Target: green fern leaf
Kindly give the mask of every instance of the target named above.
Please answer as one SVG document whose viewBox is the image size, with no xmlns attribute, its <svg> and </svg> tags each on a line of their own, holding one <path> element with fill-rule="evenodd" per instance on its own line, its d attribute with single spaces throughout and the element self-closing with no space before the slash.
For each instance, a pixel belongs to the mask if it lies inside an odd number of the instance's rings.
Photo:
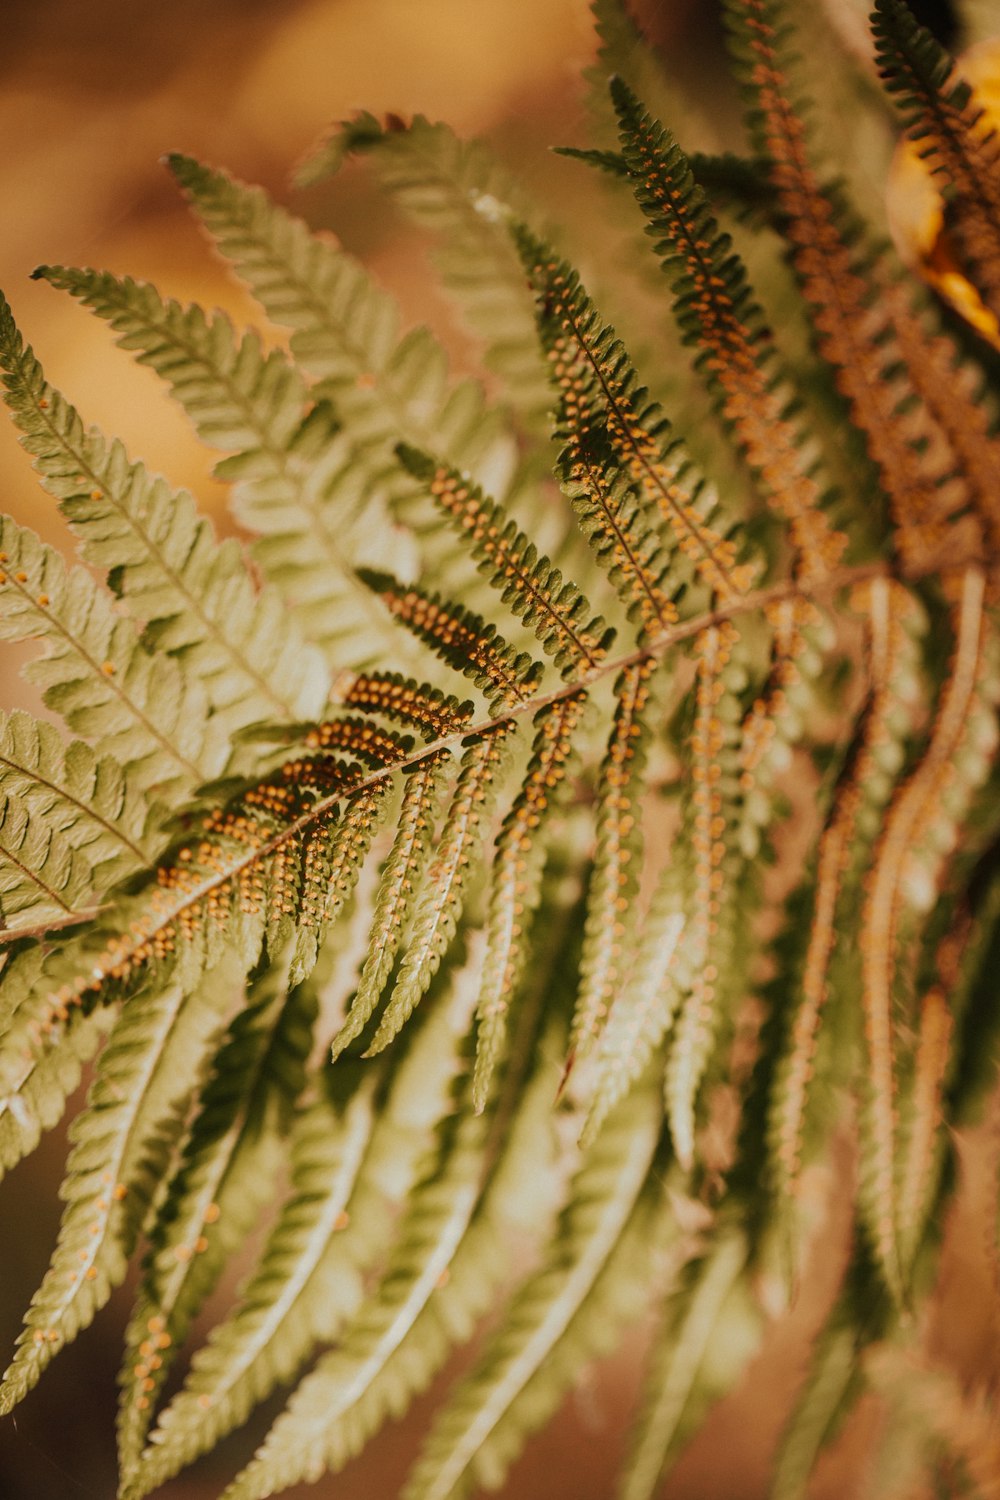
<svg viewBox="0 0 1000 1500">
<path fill-rule="evenodd" d="M 689 1279 L 689 1284 L 674 1300 L 673 1309 L 660 1333 L 652 1360 L 640 1417 L 617 1493 L 621 1500 L 652 1500 L 669 1461 L 702 1418 L 707 1407 L 733 1385 L 760 1344 L 762 1319 L 741 1279 L 748 1252 L 743 1234 L 732 1233 L 722 1236 Z"/>
<path fill-rule="evenodd" d="M 114 1018 L 110 1009 L 85 1016 L 79 1010 L 67 1011 L 56 1021 L 49 1015 L 49 989 L 44 972 L 45 956 L 41 948 L 33 945 L 8 957 L 3 969 L 4 1016 L 0 1020 L 0 1170 L 3 1174 L 34 1149 L 43 1132 L 54 1127 L 64 1112 L 68 1098 L 78 1086 L 84 1064 L 92 1057 Z"/>
<path fill-rule="evenodd" d="M 682 941 L 687 918 L 673 867 L 669 864 L 663 873 L 637 938 L 637 946 L 627 983 L 616 998 L 598 1044 L 594 1064 L 587 1117 L 580 1144 L 588 1147 L 617 1103 L 641 1077 L 671 1025 L 681 998 L 691 985 L 685 964 Z"/>
<path fill-rule="evenodd" d="M 392 614 L 447 664 L 471 679 L 486 696 L 497 713 L 517 702 L 526 702 L 540 679 L 543 668 L 525 653 L 519 653 L 509 646 L 493 625 L 460 606 L 413 586 L 406 586 L 385 574 L 361 570 L 361 576 L 379 595 Z"/>
<path fill-rule="evenodd" d="M 689 816 L 694 860 L 686 957 L 691 972 L 691 987 L 682 1004 L 674 1029 L 666 1078 L 666 1094 L 671 1133 L 678 1160 L 686 1170 L 694 1161 L 696 1099 L 712 1050 L 720 1017 L 726 1014 L 733 986 L 743 983 L 736 958 L 737 890 L 742 860 L 733 846 L 734 810 L 739 805 L 740 785 L 735 752 L 741 713 L 738 696 L 746 682 L 738 652 L 739 634 L 730 620 L 719 626 L 710 626 L 696 639 L 697 671 L 691 750 L 692 789 Z"/>
<path fill-rule="evenodd" d="M 439 465 L 418 450 L 402 445 L 395 451 L 407 470 L 427 486 L 435 502 L 471 545 L 479 568 L 516 616 L 530 626 L 566 678 L 575 678 L 583 670 L 596 668 L 608 651 L 614 634 L 600 617 L 588 620 L 589 606 L 584 596 L 542 555 L 496 502 L 484 495 L 483 490 L 451 467 Z"/>
<path fill-rule="evenodd" d="M 151 813 L 148 803 L 123 772 L 118 762 L 110 756 L 99 758 L 87 743 L 77 740 L 67 745 L 54 727 L 20 710 L 0 717 L 0 789 L 5 796 L 16 799 L 25 813 L 38 818 L 88 860 L 93 888 L 100 892 L 147 862 L 151 848 L 145 829 Z"/>
<path fill-rule="evenodd" d="M 4 935 L 17 932 L 17 927 L 73 917 L 84 905 L 92 884 L 89 862 L 72 842 L 20 802 L 0 793 L 0 921 Z"/>
<path fill-rule="evenodd" d="M 197 1113 L 151 1230 L 144 1277 L 128 1329 L 122 1369 L 118 1432 L 120 1473 L 126 1486 L 136 1468 L 157 1397 L 194 1317 L 215 1285 L 229 1257 L 240 1247 L 273 1189 L 273 1179 L 284 1155 L 281 1139 L 288 1131 L 295 1102 L 305 1083 L 305 1063 L 317 1007 L 314 994 L 305 986 L 286 994 L 280 969 L 268 971 L 248 992 L 248 1006 L 234 1018 L 201 1097 Z"/>
<path fill-rule="evenodd" d="M 624 348 L 611 327 L 603 323 L 574 271 L 525 230 L 516 230 L 517 242 L 539 303 L 539 331 L 559 398 L 557 432 L 566 444 L 559 467 L 584 532 L 633 617 L 651 635 L 659 634 L 678 617 L 674 597 L 687 579 L 674 552 L 690 558 L 701 578 L 724 598 L 738 597 L 747 587 L 753 571 L 737 563 L 735 547 L 708 523 L 718 501 L 702 486 L 683 482 L 688 465 L 669 436 L 669 425 L 640 383 Z"/>
<path fill-rule="evenodd" d="M 173 155 L 168 163 L 208 228 L 273 320 L 292 328 L 291 352 L 303 369 L 321 379 L 320 393 L 331 395 L 357 440 L 370 444 L 407 439 L 473 471 L 497 457 L 498 425 L 486 412 L 481 389 L 470 380 L 448 389 L 445 357 L 426 330 L 417 330 L 399 341 L 397 310 L 355 261 L 329 240 L 310 235 L 302 223 L 268 200 L 260 189 L 248 188 L 187 158 Z"/>
<path fill-rule="evenodd" d="M 271 1232 L 257 1268 L 232 1314 L 213 1329 L 209 1343 L 196 1353 L 184 1388 L 163 1413 L 122 1500 L 138 1500 L 244 1420 L 254 1405 L 298 1369 L 321 1338 L 333 1339 L 361 1299 L 363 1271 L 377 1258 L 391 1232 L 392 1212 L 409 1194 L 438 1122 L 451 1111 L 458 1039 L 468 1019 L 468 1001 L 458 980 L 449 1004 L 433 1015 L 396 1071 L 387 1097 L 379 1099 L 378 1077 L 371 1072 L 345 1103 L 336 1101 L 343 1064 L 327 1072 L 323 1095 L 299 1123 L 293 1154 L 293 1192 Z"/>
<path fill-rule="evenodd" d="M 616 705 L 614 723 L 602 765 L 597 807 L 597 847 L 591 879 L 580 969 L 581 983 L 571 1030 L 569 1065 L 588 1052 L 600 1034 L 622 984 L 627 964 L 627 944 L 637 888 L 642 845 L 642 827 L 636 805 L 649 731 L 645 710 L 655 663 L 647 657 L 623 670 L 615 686 Z"/>
<path fill-rule="evenodd" d="M 459 304 L 469 325 L 485 343 L 483 363 L 503 380 L 505 400 L 530 427 L 541 427 L 548 414 L 547 382 L 538 355 L 531 304 L 516 255 L 512 251 L 505 225 L 511 216 L 527 217 L 523 191 L 499 164 L 483 141 L 461 141 L 447 125 L 416 116 L 404 128 L 393 118 L 383 126 L 367 111 L 342 124 L 296 175 L 300 183 L 312 183 L 337 170 L 345 156 L 363 153 L 370 155 L 381 185 L 399 202 L 416 223 L 438 236 L 432 255 L 448 291 Z"/>
<path fill-rule="evenodd" d="M 101 1058 L 86 1110 L 73 1121 L 73 1147 L 62 1192 L 67 1204 L 51 1266 L 27 1313 L 17 1352 L 0 1385 L 0 1410 L 8 1413 L 36 1382 L 54 1354 L 88 1324 L 122 1279 L 165 1163 L 217 1019 L 217 1007 L 228 998 L 225 977 L 218 977 L 204 989 L 201 1005 L 185 1004 L 185 991 L 177 985 L 136 999 L 125 1011 Z"/>
<path fill-rule="evenodd" d="M 504 764 L 506 743 L 516 727 L 512 720 L 500 720 L 466 749 L 453 795 L 414 917 L 409 944 L 401 962 L 396 982 L 366 1056 L 374 1056 L 388 1045 L 403 1026 L 426 991 L 455 932 L 471 870 L 480 853 L 485 823 L 491 812 L 497 778 Z"/>
<path fill-rule="evenodd" d="M 611 93 L 619 118 L 623 151 L 638 202 L 657 241 L 657 252 L 676 295 L 675 317 L 685 339 L 701 349 L 699 365 L 716 391 L 722 415 L 731 427 L 746 460 L 772 503 L 786 521 L 803 576 L 822 574 L 838 562 L 848 539 L 841 533 L 832 531 L 822 510 L 820 490 L 801 457 L 802 435 L 789 422 L 777 383 L 788 389 L 787 376 L 775 366 L 774 349 L 766 337 L 762 312 L 754 302 L 742 262 L 733 252 L 730 238 L 721 234 L 688 162 L 668 131 L 646 113 L 622 80 L 612 80 Z"/>
<path fill-rule="evenodd" d="M 486 949 L 477 1013 L 479 1026 L 472 1096 L 475 1110 L 484 1109 L 493 1071 L 503 1050 L 510 1003 L 522 973 L 528 929 L 540 899 L 544 848 L 540 833 L 552 811 L 556 794 L 567 776 L 575 732 L 586 707 L 586 696 L 582 692 L 559 699 L 535 715 L 536 734 L 526 775 L 497 838 L 497 851 L 492 865 Z"/>
<path fill-rule="evenodd" d="M 155 790 L 158 798 L 180 794 L 221 771 L 227 747 L 217 725 L 208 723 L 208 706 L 202 684 L 187 682 L 180 664 L 168 658 L 155 658 L 143 648 L 134 623 L 117 615 L 112 598 L 81 568 L 68 569 L 56 553 L 8 518 L 0 519 L 0 589 L 3 597 L 0 636 L 11 641 L 36 636 L 45 643 L 45 654 L 30 663 L 25 673 L 42 688 L 46 704 L 65 719 L 69 727 L 91 741 L 99 754 L 114 756 L 138 788 Z"/>
<path fill-rule="evenodd" d="M 382 872 L 368 943 L 368 951 L 347 1020 L 333 1041 L 332 1055 L 334 1059 L 360 1035 L 376 1007 L 390 973 L 405 924 L 409 918 L 431 854 L 436 819 L 451 758 L 446 750 L 422 758 L 405 776 L 402 807 L 393 844 Z"/>
<path fill-rule="evenodd" d="M 506 1310 L 503 1324 L 434 1426 L 424 1452 L 405 1489 L 406 1500 L 442 1500 L 467 1493 L 475 1482 L 497 1487 L 529 1430 L 544 1418 L 579 1373 L 582 1354 L 601 1347 L 607 1331 L 608 1302 L 597 1290 L 603 1274 L 613 1264 L 617 1251 L 629 1256 L 651 1244 L 649 1218 L 642 1208 L 642 1191 L 659 1132 L 660 1108 L 649 1090 L 636 1090 L 619 1108 L 579 1168 L 568 1204 L 543 1266 L 524 1284 Z M 636 1313 L 644 1300 L 648 1262 L 643 1259 L 642 1270 L 620 1280 L 610 1270 L 604 1290 L 613 1296 L 632 1291 Z M 584 1318 L 582 1341 L 574 1339 L 574 1321 Z M 558 1359 L 560 1345 L 569 1356 L 564 1364 Z"/>
<path fill-rule="evenodd" d="M 278 349 L 264 353 L 254 332 L 239 337 L 224 314 L 206 315 L 197 305 L 185 309 L 149 285 L 93 271 L 44 266 L 35 273 L 80 299 L 115 328 L 119 344 L 153 367 L 167 383 L 205 441 L 233 454 L 216 465 L 216 477 L 234 484 L 233 503 L 236 516 L 259 535 L 252 544 L 252 553 L 266 579 L 277 588 L 310 642 L 321 647 L 335 665 L 359 667 L 381 655 L 397 654 L 406 647 L 353 574 L 354 562 L 370 561 L 365 535 L 381 502 L 369 483 L 358 479 L 352 453 L 325 403 L 308 407 L 308 388 L 294 365 Z M 316 668 L 308 651 L 299 674 L 305 685 Z M 392 555 L 383 546 L 378 555 L 384 567 Z M 406 549 L 399 549 L 398 565 L 407 566 Z"/>
<path fill-rule="evenodd" d="M 301 1384 L 250 1465 L 226 1491 L 227 1500 L 252 1500 L 279 1492 L 301 1479 L 316 1480 L 324 1471 L 339 1469 L 358 1445 L 357 1423 L 361 1418 L 370 1429 L 400 1403 L 398 1394 L 372 1389 L 381 1375 L 384 1385 L 386 1368 L 449 1272 L 479 1197 L 484 1123 L 467 1117 L 436 1157 L 425 1179 L 416 1186 L 391 1259 L 376 1293 L 349 1324 L 336 1350 L 323 1358 Z"/>
<path fill-rule="evenodd" d="M 182 653 L 188 675 L 204 682 L 213 707 L 224 709 L 230 727 L 267 716 L 284 720 L 318 713 L 326 696 L 326 677 L 321 658 L 289 627 L 277 595 L 255 589 L 236 539 L 218 542 L 209 521 L 199 517 L 193 496 L 175 491 L 128 458 L 119 442 L 108 445 L 96 430 L 85 431 L 76 411 L 45 380 L 40 365 L 22 343 L 5 303 L 0 306 L 0 355 L 7 401 L 43 481 L 82 540 L 85 559 L 107 570 L 130 612 L 149 624 L 150 636 L 164 652 Z"/>
</svg>

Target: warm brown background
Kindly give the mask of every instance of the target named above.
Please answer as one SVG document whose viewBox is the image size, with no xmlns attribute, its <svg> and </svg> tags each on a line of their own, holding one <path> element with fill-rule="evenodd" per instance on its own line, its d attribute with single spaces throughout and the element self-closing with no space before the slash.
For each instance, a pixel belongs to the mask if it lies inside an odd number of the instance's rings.
<svg viewBox="0 0 1000 1500">
<path fill-rule="evenodd" d="M 542 190 L 552 166 L 541 144 L 579 138 L 583 115 L 578 76 L 595 49 L 586 0 L 178 0 L 152 7 L 135 0 L 7 0 L 0 11 L 0 200 L 4 211 L 0 282 L 51 377 L 90 419 L 124 436 L 132 450 L 218 510 L 223 497 L 208 476 L 210 462 L 148 372 L 136 371 L 94 318 L 28 274 L 38 262 L 92 264 L 156 281 L 165 293 L 224 306 L 240 320 L 252 314 L 207 249 L 157 158 L 172 148 L 198 155 L 283 195 L 289 168 L 330 122 L 361 106 L 448 119 L 461 133 L 492 133 Z M 124 1299 L 60 1357 L 38 1390 L 0 1431 L 1 1500 L 112 1500 L 114 1379 Z M 808 1295 L 770 1339 L 765 1354 L 693 1445 L 664 1490 L 671 1500 L 751 1500 L 766 1493 L 767 1464 L 814 1326 L 842 1255 L 851 1169 L 846 1159 L 826 1184 L 830 1205 L 825 1254 Z M 605 1500 L 621 1445 L 623 1420 L 634 1394 L 641 1329 L 567 1403 L 558 1421 L 534 1443 L 502 1493 L 512 1500 Z M 26 1300 L 43 1271 L 59 1222 L 55 1192 L 66 1144 L 54 1137 L 15 1175 L 5 1191 L 0 1249 L 0 1359 L 6 1360 Z M 995 1309 L 986 1279 L 980 1229 L 968 1209 L 953 1238 L 934 1340 L 966 1368 L 983 1370 L 997 1334 Z M 323 204 L 338 211 L 337 227 L 419 316 L 422 269 L 391 222 L 371 216 L 372 196 L 359 177 Z M 414 1423 L 387 1429 L 375 1452 L 342 1477 L 289 1493 L 324 1500 L 391 1500 L 413 1446 Z M 37 485 L 8 425 L 0 423 L 0 504 L 59 545 L 67 545 L 65 527 Z M 646 7 L 660 41 L 710 64 L 714 32 L 710 10 L 697 0 L 664 0 Z M 869 1403 L 823 1471 L 817 1496 L 856 1494 L 860 1450 L 878 1417 Z M 235 1441 L 211 1461 L 163 1490 L 166 1500 L 210 1500 L 239 1460 Z M 5 646 L 0 664 L 3 703 L 36 701 L 11 675 L 19 654 Z"/>
</svg>

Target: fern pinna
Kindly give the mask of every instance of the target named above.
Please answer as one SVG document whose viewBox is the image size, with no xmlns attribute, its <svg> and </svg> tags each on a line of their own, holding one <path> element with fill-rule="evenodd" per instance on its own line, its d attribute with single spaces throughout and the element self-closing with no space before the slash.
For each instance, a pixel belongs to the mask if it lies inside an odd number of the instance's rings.
<svg viewBox="0 0 1000 1500">
<path fill-rule="evenodd" d="M 729 445 L 718 484 L 670 423 L 671 373 L 653 356 L 646 372 L 499 165 L 439 125 L 359 117 L 339 129 L 308 169 L 314 178 L 361 154 L 416 220 L 443 236 L 442 277 L 484 343 L 492 384 L 454 378 L 429 331 L 401 332 L 395 307 L 354 260 L 255 190 L 182 157 L 169 162 L 194 210 L 271 319 L 290 330 L 287 352 L 112 274 L 45 266 L 36 273 L 86 303 L 168 386 L 219 459 L 249 541 L 218 540 L 191 500 L 83 423 L 0 309 L 5 400 L 89 567 L 68 563 L 13 520 L 0 521 L 0 629 L 42 647 L 26 671 L 73 737 L 16 710 L 0 724 L 0 909 L 3 925 L 0 1157 L 9 1169 L 56 1123 L 86 1070 L 90 1092 L 72 1124 L 62 1229 L 0 1392 L 9 1412 L 142 1259 L 120 1380 L 120 1497 L 140 1500 L 246 1421 L 279 1384 L 293 1391 L 225 1497 L 252 1500 L 341 1468 L 431 1381 L 500 1295 L 501 1311 L 437 1415 L 405 1487 L 407 1500 L 444 1500 L 494 1486 L 591 1359 L 655 1302 L 646 1384 L 619 1485 L 628 1500 L 649 1496 L 712 1402 L 737 1381 L 766 1339 L 776 1283 L 793 1296 L 812 1254 L 810 1170 L 854 1141 L 854 1254 L 774 1461 L 776 1495 L 804 1494 L 815 1459 L 869 1379 L 887 1391 L 886 1451 L 980 1494 L 960 1395 L 953 1424 L 906 1421 L 905 1359 L 922 1369 L 916 1308 L 932 1286 L 955 1125 L 970 1119 L 989 1079 L 997 912 L 1000 470 L 992 360 L 921 298 L 821 167 L 798 102 L 788 20 L 778 0 L 729 0 L 728 19 L 754 159 L 690 157 L 631 87 L 655 66 L 623 10 L 596 0 L 610 90 L 594 81 L 595 166 L 656 247 L 651 267 Z M 951 212 L 967 278 L 991 307 L 1000 284 L 1000 170 L 977 100 L 901 0 L 879 0 L 872 20 L 879 69 Z M 730 208 L 780 234 L 813 340 L 809 364 L 776 336 L 720 214 Z M 257 1257 L 231 1304 L 179 1372 L 172 1366 L 232 1256 L 250 1236 Z M 538 417 L 547 382 L 552 431 Z"/>
</svg>

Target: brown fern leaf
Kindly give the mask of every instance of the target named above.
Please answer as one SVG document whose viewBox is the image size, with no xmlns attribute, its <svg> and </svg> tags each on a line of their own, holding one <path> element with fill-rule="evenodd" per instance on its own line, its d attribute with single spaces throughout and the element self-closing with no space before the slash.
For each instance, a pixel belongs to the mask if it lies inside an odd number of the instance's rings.
<svg viewBox="0 0 1000 1500">
<path fill-rule="evenodd" d="M 880 72 L 889 92 L 898 96 L 911 138 L 919 143 L 920 153 L 933 173 L 939 174 L 946 185 L 949 208 L 949 227 L 969 276 L 994 314 L 1000 314 L 1000 139 L 968 85 L 955 79 L 953 61 L 900 0 L 877 0 L 873 21 Z"/>
<path fill-rule="evenodd" d="M 863 260 L 851 249 L 850 235 L 841 230 L 842 211 L 831 195 L 822 189 L 808 158 L 804 120 L 793 106 L 780 52 L 782 32 L 775 0 L 735 0 L 730 11 L 737 48 L 743 55 L 743 72 L 755 98 L 751 122 L 765 155 L 802 294 L 813 313 L 812 324 L 818 352 L 834 368 L 838 389 L 848 402 L 854 423 L 864 435 L 892 509 L 896 542 L 905 565 L 918 569 L 931 567 L 947 538 L 946 520 L 964 498 L 964 486 L 944 484 L 952 466 L 940 430 L 913 394 L 913 383 L 903 361 L 881 298 L 886 286 L 873 257 Z"/>
<path fill-rule="evenodd" d="M 590 497 L 598 518 L 580 517 L 588 536 L 598 525 L 612 547 L 614 562 L 629 583 L 631 598 L 648 629 L 655 618 L 664 626 L 676 617 L 676 608 L 664 595 L 663 564 L 654 570 L 647 525 L 630 535 L 635 519 L 620 488 L 622 478 L 633 485 L 641 511 L 654 506 L 669 526 L 674 545 L 688 558 L 702 581 L 724 601 L 741 597 L 749 586 L 755 568 L 737 560 L 736 546 L 705 520 L 711 497 L 682 482 L 687 464 L 678 457 L 663 414 L 649 399 L 613 329 L 603 324 L 574 272 L 525 231 L 518 232 L 519 246 L 538 300 L 541 337 L 560 398 L 558 428 L 568 447 L 563 459 L 568 481 Z M 621 478 L 608 473 L 620 465 Z"/>
<path fill-rule="evenodd" d="M 897 935 L 911 854 L 939 810 L 942 794 L 952 773 L 954 759 L 969 722 L 983 649 L 985 579 L 980 569 L 970 568 L 960 577 L 960 597 L 955 608 L 955 646 L 950 669 L 923 757 L 893 798 L 868 879 L 862 923 L 862 994 L 869 1073 L 868 1122 L 873 1222 L 872 1227 L 877 1253 L 889 1286 L 897 1296 L 901 1294 L 902 1280 L 897 1233 L 895 1174 L 895 1080 L 892 1012 L 897 956 Z"/>
<path fill-rule="evenodd" d="M 460 732 L 473 718 L 473 705 L 467 701 L 463 703 L 427 684 L 417 687 L 400 673 L 357 674 L 342 690 L 340 700 L 345 706 L 369 713 L 376 713 L 417 730 L 428 741 Z"/>
<path fill-rule="evenodd" d="M 822 509 L 820 489 L 803 462 L 801 435 L 786 415 L 787 399 L 776 390 L 775 352 L 760 309 L 752 302 L 746 276 L 727 236 L 722 235 L 684 156 L 668 131 L 644 111 L 625 83 L 616 78 L 610 86 L 618 113 L 624 157 L 632 176 L 636 197 L 658 238 L 657 252 L 677 294 L 676 314 L 686 338 L 702 351 L 699 365 L 718 394 L 720 411 L 766 498 L 788 523 L 798 576 L 806 580 L 835 566 L 846 548 L 847 536 L 833 529 Z"/>
<path fill-rule="evenodd" d="M 907 622 L 915 613 L 912 599 L 902 587 L 884 579 L 876 579 L 854 592 L 853 607 L 866 618 L 869 692 L 853 755 L 849 758 L 834 793 L 832 809 L 820 841 L 810 935 L 803 966 L 800 996 L 772 1104 L 770 1128 L 779 1194 L 793 1197 L 798 1193 L 806 1099 L 815 1057 L 820 1016 L 827 997 L 828 968 L 836 937 L 836 910 L 866 791 L 879 777 L 879 765 L 894 737 L 889 723 L 898 711 L 900 684 L 909 675 L 904 657 L 910 643 Z"/>
</svg>

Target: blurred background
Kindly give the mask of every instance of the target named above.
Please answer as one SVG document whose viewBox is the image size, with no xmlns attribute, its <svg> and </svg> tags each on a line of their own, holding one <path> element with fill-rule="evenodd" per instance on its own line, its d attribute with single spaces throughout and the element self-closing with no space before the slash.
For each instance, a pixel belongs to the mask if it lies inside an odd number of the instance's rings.
<svg viewBox="0 0 1000 1500">
<path fill-rule="evenodd" d="M 0 283 L 48 375 L 93 422 L 122 436 L 133 453 L 195 492 L 223 524 L 221 487 L 210 478 L 212 456 L 198 445 L 150 372 L 135 368 L 96 319 L 29 273 L 39 262 L 96 266 L 154 281 L 168 295 L 226 308 L 239 323 L 258 317 L 202 239 L 159 159 L 172 149 L 199 156 L 322 218 L 394 290 L 412 320 L 430 320 L 448 337 L 448 313 L 427 290 L 426 267 L 396 218 L 381 211 L 363 173 L 350 171 L 330 194 L 297 199 L 285 188 L 291 169 L 330 124 L 360 107 L 446 119 L 460 134 L 488 134 L 544 200 L 556 170 L 546 145 L 582 141 L 585 106 L 580 77 L 596 48 L 588 0 L 173 0 L 169 6 L 145 6 L 130 0 L 5 0 L 0 65 L 0 199 L 4 206 Z M 127 1298 L 124 1291 L 91 1329 L 63 1353 L 14 1418 L 0 1425 L 0 1497 L 4 1500 L 113 1500 L 115 1379 Z M 844 1256 L 850 1163 L 845 1157 L 818 1186 L 825 1246 L 805 1292 L 738 1389 L 694 1442 L 664 1491 L 673 1500 L 750 1500 L 767 1492 L 768 1460 Z M 534 1442 L 502 1493 L 511 1500 L 605 1500 L 619 1454 L 645 1334 L 638 1327 L 620 1354 L 588 1374 L 551 1428 Z M 57 1131 L 6 1184 L 0 1246 L 0 1359 L 5 1360 L 56 1237 L 65 1139 Z M 973 1366 L 998 1334 L 974 1212 L 964 1201 L 951 1227 L 938 1320 L 938 1341 Z M 704 117 L 733 118 L 735 99 L 722 67 L 718 14 L 705 0 L 654 0 L 636 8 L 690 81 L 701 80 Z M 289 1495 L 388 1500 L 396 1491 L 430 1406 L 427 1399 L 341 1477 Z M 0 506 L 70 551 L 66 528 L 36 483 L 9 423 L 0 424 Z M 210 1500 L 263 1431 L 273 1403 L 251 1430 L 161 1491 L 166 1500 Z M 879 1409 L 866 1403 L 821 1473 L 817 1496 L 853 1494 Z M 16 674 L 19 652 L 5 645 L 0 678 L 3 705 L 40 706 Z M 865 9 L 842 0 L 845 35 Z"/>
</svg>

